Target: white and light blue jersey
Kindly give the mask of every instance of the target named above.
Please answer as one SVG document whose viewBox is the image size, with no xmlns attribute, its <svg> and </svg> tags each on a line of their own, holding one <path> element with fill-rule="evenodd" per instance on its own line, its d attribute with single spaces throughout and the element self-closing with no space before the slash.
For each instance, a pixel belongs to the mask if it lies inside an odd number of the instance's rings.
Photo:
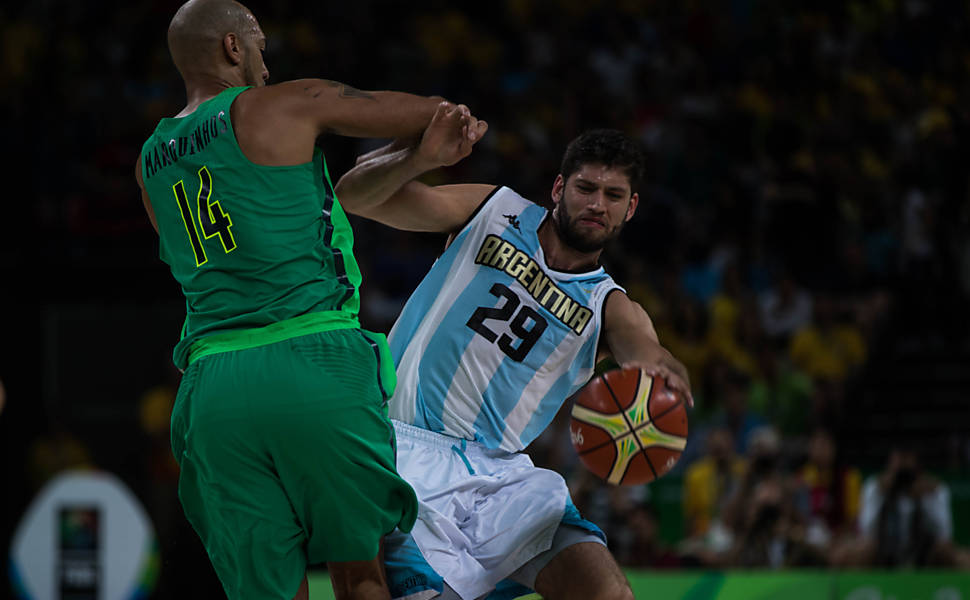
<svg viewBox="0 0 970 600">
<path fill-rule="evenodd" d="M 548 426 L 565 400 L 593 375 L 602 318 L 602 307 L 608 294 L 619 287 L 602 268 L 582 273 L 566 273 L 549 269 L 536 233 L 548 211 L 507 188 L 500 187 L 491 194 L 434 265 L 411 296 L 388 337 L 397 368 L 398 384 L 390 403 L 390 417 L 415 426 L 514 452 L 522 450 Z"/>
</svg>

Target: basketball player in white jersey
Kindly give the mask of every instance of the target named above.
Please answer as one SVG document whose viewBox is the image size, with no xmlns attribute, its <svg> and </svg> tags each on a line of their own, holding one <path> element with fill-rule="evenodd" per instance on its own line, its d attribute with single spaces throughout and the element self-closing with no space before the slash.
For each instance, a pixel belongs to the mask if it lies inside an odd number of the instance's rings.
<svg viewBox="0 0 970 600">
<path fill-rule="evenodd" d="M 345 210 L 401 229 L 450 233 L 448 246 L 410 298 L 389 335 L 399 382 L 388 407 L 397 432 L 397 470 L 415 489 L 420 505 L 417 525 L 409 535 L 396 531 L 385 538 L 384 555 L 392 597 L 406 600 L 512 598 L 537 590 L 545 599 L 633 599 L 627 580 L 607 549 L 601 529 L 579 516 L 560 474 L 535 467 L 522 450 L 549 425 L 564 401 L 592 377 L 595 364 L 609 353 L 622 366 L 640 366 L 691 398 L 686 369 L 660 345 L 650 318 L 597 263 L 604 245 L 615 237 L 636 211 L 643 166 L 639 145 L 618 131 L 590 130 L 569 144 L 550 194 L 555 208 L 550 211 L 504 187 L 472 184 L 431 187 L 412 180 L 424 171 L 456 161 L 428 142 L 439 123 L 432 123 L 418 147 L 401 149 L 395 144 L 365 156 L 339 181 L 336 191 Z"/>
</svg>

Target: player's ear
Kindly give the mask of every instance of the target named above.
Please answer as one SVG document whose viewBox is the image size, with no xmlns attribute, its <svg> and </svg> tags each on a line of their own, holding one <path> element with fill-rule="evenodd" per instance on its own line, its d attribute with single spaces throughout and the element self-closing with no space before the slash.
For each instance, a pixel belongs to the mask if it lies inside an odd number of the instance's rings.
<svg viewBox="0 0 970 600">
<path fill-rule="evenodd" d="M 633 216 L 635 212 L 638 205 L 639 198 L 637 193 L 632 193 L 630 201 L 624 221 L 629 221 Z"/>
<path fill-rule="evenodd" d="M 231 64 L 236 65 L 240 64 L 242 61 L 240 42 L 236 34 L 230 32 L 224 36 L 222 46 L 227 59 Z"/>
<path fill-rule="evenodd" d="M 558 205 L 562 200 L 565 181 L 562 175 L 558 174 L 554 182 L 551 193 L 551 197 L 554 205 Z"/>
</svg>

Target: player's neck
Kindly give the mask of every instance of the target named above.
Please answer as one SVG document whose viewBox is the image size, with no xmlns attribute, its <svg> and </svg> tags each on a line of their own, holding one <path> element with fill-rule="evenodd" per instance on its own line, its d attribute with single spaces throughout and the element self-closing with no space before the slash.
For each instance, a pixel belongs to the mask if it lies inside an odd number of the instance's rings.
<svg viewBox="0 0 970 600">
<path fill-rule="evenodd" d="M 197 76 L 186 81 L 186 92 L 187 102 L 186 106 L 176 117 L 183 117 L 192 113 L 203 103 L 213 98 L 227 89 L 241 85 L 233 82 L 228 79 L 214 75 Z"/>
<path fill-rule="evenodd" d="M 568 245 L 562 238 L 551 217 L 547 217 L 541 225 L 537 233 L 547 266 L 554 270 L 564 272 L 587 272 L 597 268 L 601 250 L 590 252 L 582 252 Z"/>
</svg>

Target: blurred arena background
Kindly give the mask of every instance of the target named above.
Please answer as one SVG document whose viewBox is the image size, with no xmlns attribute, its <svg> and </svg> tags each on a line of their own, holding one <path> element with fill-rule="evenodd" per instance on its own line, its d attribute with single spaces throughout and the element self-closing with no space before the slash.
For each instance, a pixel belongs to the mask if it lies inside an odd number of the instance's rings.
<svg viewBox="0 0 970 600">
<path fill-rule="evenodd" d="M 564 419 L 528 449 L 536 461 L 567 476 L 578 507 L 609 534 L 612 549 L 643 597 L 724 598 L 970 598 L 970 184 L 970 4 L 947 0 L 767 1 L 506 0 L 486 3 L 357 1 L 248 3 L 269 37 L 266 59 L 273 80 L 324 76 L 364 89 L 396 89 L 463 102 L 492 127 L 469 160 L 432 176 L 433 181 L 500 183 L 544 202 L 566 143 L 586 127 L 616 127 L 637 136 L 649 151 L 649 177 L 637 216 L 605 258 L 607 268 L 652 315 L 663 343 L 689 367 L 696 398 L 687 452 L 673 472 L 647 487 L 611 489 L 591 479 L 575 460 Z M 0 411 L 3 551 L 31 502 L 52 476 L 69 469 L 99 469 L 116 475 L 144 505 L 158 538 L 158 573 L 146 593 L 156 599 L 217 597 L 221 589 L 176 500 L 177 470 L 169 452 L 167 419 L 179 377 L 169 358 L 185 312 L 180 293 L 162 262 L 133 179 L 133 163 L 157 119 L 180 111 L 185 95 L 166 49 L 165 30 L 179 0 L 87 3 L 39 0 L 0 7 L 0 112 L 3 116 L 5 190 L 0 227 Z M 357 256 L 364 272 L 362 320 L 369 328 L 385 332 L 444 242 L 355 220 Z M 320 140 L 335 178 L 375 143 L 333 137 Z M 881 509 L 888 498 L 916 498 L 917 511 Z"/>
</svg>

